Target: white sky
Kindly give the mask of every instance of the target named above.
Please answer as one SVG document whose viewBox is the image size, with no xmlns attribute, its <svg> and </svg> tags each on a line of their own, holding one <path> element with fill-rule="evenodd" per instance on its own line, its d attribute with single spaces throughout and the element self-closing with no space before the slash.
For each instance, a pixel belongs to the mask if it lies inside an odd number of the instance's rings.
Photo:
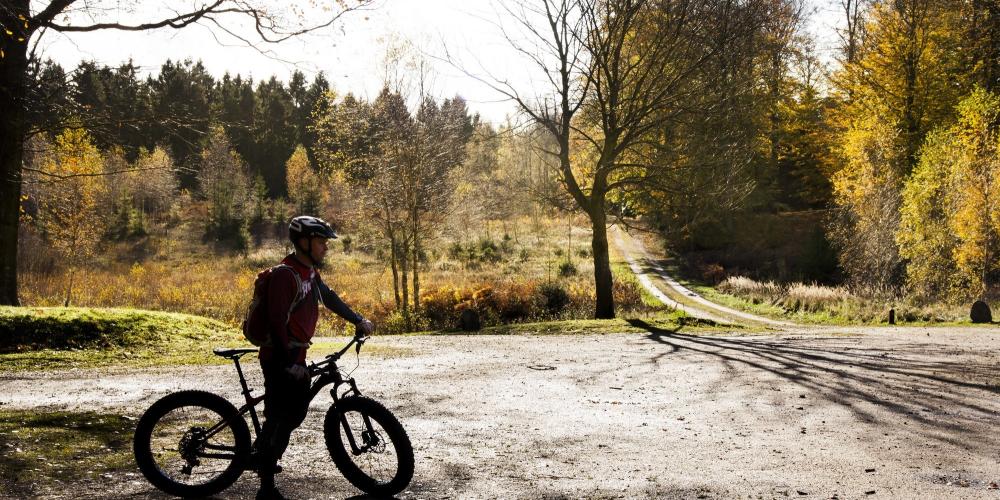
<svg viewBox="0 0 1000 500">
<path fill-rule="evenodd" d="M 492 0 L 381 0 L 375 10 L 348 14 L 338 28 L 268 47 L 276 57 L 269 58 L 233 39 L 203 26 L 193 26 L 180 30 L 161 30 L 142 32 L 101 31 L 86 33 L 45 33 L 41 43 L 43 57 L 51 57 L 70 71 L 82 59 L 114 66 L 131 59 L 146 73 L 157 73 L 164 60 L 200 59 L 213 76 L 220 77 L 227 71 L 260 80 L 275 75 L 285 82 L 296 68 L 306 74 L 309 80 L 320 71 L 324 71 L 336 90 L 373 97 L 381 87 L 384 73 L 382 62 L 387 40 L 392 38 L 408 40 L 433 57 L 444 57 L 444 46 L 459 59 L 466 70 L 484 77 L 489 73 L 510 79 L 521 91 L 531 91 L 530 66 L 511 49 L 496 22 L 503 18 Z M 450 65 L 432 59 L 436 76 L 431 81 L 431 92 L 442 98 L 459 94 L 467 100 L 470 108 L 493 122 L 500 122 L 515 108 L 496 92 Z M 193 0 L 145 2 L 133 12 L 119 0 L 103 0 L 112 15 L 98 18 L 103 21 L 110 19 L 126 23 L 154 17 L 170 4 L 179 10 Z M 838 18 L 834 0 L 807 0 L 819 13 L 811 19 L 809 29 L 820 37 L 819 49 L 827 54 L 834 43 L 833 25 Z M 87 21 L 78 14 L 74 14 L 78 24 Z M 252 33 L 246 27 L 239 32 Z M 103 2 L 91 0 L 91 5 Z"/>
</svg>

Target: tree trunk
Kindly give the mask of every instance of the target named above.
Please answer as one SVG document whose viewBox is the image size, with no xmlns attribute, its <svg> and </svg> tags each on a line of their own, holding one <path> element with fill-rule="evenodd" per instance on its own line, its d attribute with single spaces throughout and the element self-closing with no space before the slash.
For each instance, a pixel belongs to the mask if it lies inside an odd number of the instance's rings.
<svg viewBox="0 0 1000 500">
<path fill-rule="evenodd" d="M 595 313 L 595 319 L 611 319 L 615 317 L 615 311 L 613 293 L 613 284 L 609 258 L 609 254 L 604 197 L 595 193 L 592 198 L 592 203 L 590 215 L 593 230 L 592 247 L 594 262 L 594 270 L 596 294 Z"/>
<path fill-rule="evenodd" d="M 73 284 L 76 269 L 72 266 L 69 271 L 69 277 L 65 300 L 64 303 L 64 307 L 69 307 L 71 300 L 71 296 L 73 288 Z"/>
<path fill-rule="evenodd" d="M 420 296 L 419 265 L 420 243 L 420 238 L 414 233 L 414 238 L 412 264 L 413 300 L 413 311 L 414 315 L 418 315 L 420 310 Z"/>
<path fill-rule="evenodd" d="M 23 142 L 27 131 L 25 103 L 26 94 L 27 54 L 27 42 L 17 42 L 17 37 L 0 33 L 0 48 L 5 53 L 0 62 L 0 305 L 19 305 L 17 268 L 18 232 L 20 213 L 23 148 Z M 22 35 L 23 22 L 18 19 L 18 14 L 29 18 L 28 0 L 5 1 L 5 8 L 0 10 L 0 23 L 14 31 L 16 35 Z"/>
<path fill-rule="evenodd" d="M 390 263 L 393 280 L 395 304 L 398 310 L 401 307 L 400 284 L 399 272 L 397 264 L 397 244 L 393 233 L 390 228 L 388 232 L 390 245 Z"/>
<path fill-rule="evenodd" d="M 401 274 L 402 306 L 402 312 L 405 326 L 408 332 L 412 328 L 409 311 L 408 282 L 408 258 L 406 245 L 404 241 L 401 245 L 402 247 L 397 254 L 400 260 Z"/>
</svg>

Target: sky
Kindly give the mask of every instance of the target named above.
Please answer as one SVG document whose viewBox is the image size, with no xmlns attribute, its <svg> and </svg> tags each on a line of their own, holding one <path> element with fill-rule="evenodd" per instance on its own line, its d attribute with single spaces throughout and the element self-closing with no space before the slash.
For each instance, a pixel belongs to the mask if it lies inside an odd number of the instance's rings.
<svg viewBox="0 0 1000 500">
<path fill-rule="evenodd" d="M 499 76 L 510 81 L 519 91 L 529 93 L 538 75 L 510 45 L 503 33 L 502 26 L 516 39 L 520 38 L 502 8 L 493 0 L 378 0 L 374 9 L 347 14 L 335 28 L 266 47 L 267 55 L 209 26 L 196 25 L 180 30 L 161 30 L 138 32 L 107 30 L 85 33 L 44 33 L 39 45 L 43 58 L 51 58 L 68 69 L 74 68 L 82 59 L 115 66 L 131 59 L 145 74 L 156 74 L 165 60 L 201 60 L 210 73 L 219 78 L 226 72 L 265 79 L 273 75 L 286 82 L 294 70 L 302 71 L 310 80 L 322 70 L 336 91 L 370 97 L 377 95 L 385 78 L 384 61 L 387 47 L 408 43 L 421 53 L 431 70 L 424 87 L 432 95 L 442 98 L 462 95 L 470 109 L 497 124 L 515 111 L 513 104 L 480 80 L 495 81 Z M 120 0 L 90 0 L 90 6 L 97 5 L 98 19 L 127 23 L 169 15 L 166 4 L 178 9 L 194 1 L 141 2 L 138 8 Z M 806 28 L 819 38 L 820 55 L 830 54 L 835 42 L 834 27 L 837 18 L 834 0 L 807 0 L 814 11 Z M 309 20 L 324 18 L 319 6 L 333 2 L 305 1 L 301 16 Z M 77 24 L 89 22 L 86 12 L 70 13 L 70 20 Z M 247 26 L 230 25 L 238 33 L 252 33 Z M 274 6 L 286 3 L 272 0 Z"/>
</svg>

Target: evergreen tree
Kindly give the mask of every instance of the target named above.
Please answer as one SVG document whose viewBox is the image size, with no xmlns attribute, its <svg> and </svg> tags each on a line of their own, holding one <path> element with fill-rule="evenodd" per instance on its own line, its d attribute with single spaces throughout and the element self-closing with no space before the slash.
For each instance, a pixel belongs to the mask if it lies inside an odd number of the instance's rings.
<svg viewBox="0 0 1000 500">
<path fill-rule="evenodd" d="M 215 119 L 225 130 L 234 150 L 243 158 L 253 158 L 256 147 L 253 132 L 256 122 L 256 112 L 255 97 L 252 79 L 244 79 L 238 74 L 232 78 L 227 72 L 218 83 L 215 90 L 215 106 L 214 115 Z"/>
<path fill-rule="evenodd" d="M 201 197 L 207 201 L 209 206 L 209 220 L 206 237 L 212 240 L 228 243 L 243 249 L 247 243 L 247 218 L 250 184 L 246 166 L 241 157 L 232 149 L 224 130 L 218 126 L 212 128 L 207 146 L 201 153 L 201 164 L 198 174 L 198 186 Z"/>
<path fill-rule="evenodd" d="M 287 195 L 285 165 L 296 145 L 296 129 L 292 121 L 294 108 L 291 95 L 282 83 L 272 76 L 269 80 L 260 82 L 256 89 L 255 123 L 253 129 L 253 133 L 256 147 L 254 153 L 246 158 L 252 175 L 260 174 L 266 183 L 271 197 L 282 197 Z"/>
<path fill-rule="evenodd" d="M 209 75 L 200 61 L 196 63 L 189 60 L 177 63 L 168 60 L 163 65 L 157 77 L 149 81 L 153 111 L 154 134 L 158 138 L 157 142 L 167 146 L 178 170 L 181 187 L 194 188 L 201 161 L 200 155 L 205 140 L 208 136 L 211 117 L 212 91 L 214 84 L 213 78 Z"/>
</svg>

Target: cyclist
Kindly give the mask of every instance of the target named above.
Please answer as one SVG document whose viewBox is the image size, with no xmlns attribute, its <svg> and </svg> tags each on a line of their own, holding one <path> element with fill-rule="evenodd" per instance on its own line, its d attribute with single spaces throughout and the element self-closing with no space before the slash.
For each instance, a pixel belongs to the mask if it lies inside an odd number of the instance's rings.
<svg viewBox="0 0 1000 500">
<path fill-rule="evenodd" d="M 259 356 L 265 382 L 264 423 L 255 445 L 253 464 L 261 479 L 257 499 L 279 499 L 284 498 L 275 486 L 274 475 L 278 470 L 277 463 L 287 447 L 292 431 L 302 423 L 306 415 L 309 401 L 310 378 L 305 363 L 307 350 L 318 319 L 320 302 L 336 314 L 355 325 L 360 333 L 369 334 L 374 333 L 374 325 L 346 305 L 321 279 L 318 270 L 322 268 L 328 240 L 338 238 L 330 224 L 319 218 L 310 216 L 297 216 L 289 223 L 289 236 L 295 251 L 281 261 L 300 276 L 298 281 L 290 271 L 275 272 L 268 284 L 266 300 L 271 336 L 271 344 L 261 347 Z M 296 297 L 305 297 L 292 309 Z M 301 280 L 301 291 L 295 289 Z"/>
</svg>

